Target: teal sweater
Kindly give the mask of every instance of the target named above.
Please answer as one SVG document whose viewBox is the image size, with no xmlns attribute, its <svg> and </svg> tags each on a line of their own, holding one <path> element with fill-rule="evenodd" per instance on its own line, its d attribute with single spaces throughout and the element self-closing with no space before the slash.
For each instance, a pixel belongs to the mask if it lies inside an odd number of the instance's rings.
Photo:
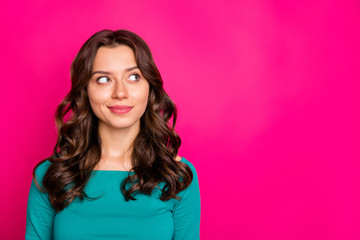
<svg viewBox="0 0 360 240">
<path fill-rule="evenodd" d="M 173 199 L 166 201 L 160 201 L 161 190 L 155 188 L 151 196 L 140 194 L 135 195 L 136 200 L 125 201 L 120 189 L 121 181 L 128 176 L 128 171 L 117 171 L 95 170 L 83 191 L 90 197 L 101 197 L 95 200 L 81 200 L 77 198 L 62 211 L 57 213 L 50 204 L 48 194 L 40 191 L 32 180 L 27 206 L 26 239 L 52 239 L 59 240 L 84 239 L 88 240 L 99 239 L 103 240 L 122 239 L 135 240 L 139 239 L 174 240 L 184 239 L 188 240 L 199 239 L 200 217 L 200 197 L 197 173 L 193 165 L 183 157 L 182 162 L 186 163 L 192 170 L 194 177 L 190 186 L 178 194 L 181 198 L 180 200 Z M 51 162 L 46 161 L 37 168 L 36 173 L 38 182 L 42 187 L 42 180 Z"/>
</svg>

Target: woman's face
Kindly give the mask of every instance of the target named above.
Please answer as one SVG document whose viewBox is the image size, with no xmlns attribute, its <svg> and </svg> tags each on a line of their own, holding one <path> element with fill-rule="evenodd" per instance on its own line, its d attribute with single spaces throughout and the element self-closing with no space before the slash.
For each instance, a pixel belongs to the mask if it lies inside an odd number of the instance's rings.
<svg viewBox="0 0 360 240">
<path fill-rule="evenodd" d="M 87 92 L 92 110 L 99 120 L 99 127 L 117 128 L 131 128 L 139 132 L 140 126 L 140 119 L 146 109 L 148 100 L 149 90 L 149 84 L 140 71 L 135 60 L 134 52 L 128 45 L 120 45 L 115 47 L 100 47 L 98 50 L 94 60 L 92 74 L 87 87 Z"/>
</svg>

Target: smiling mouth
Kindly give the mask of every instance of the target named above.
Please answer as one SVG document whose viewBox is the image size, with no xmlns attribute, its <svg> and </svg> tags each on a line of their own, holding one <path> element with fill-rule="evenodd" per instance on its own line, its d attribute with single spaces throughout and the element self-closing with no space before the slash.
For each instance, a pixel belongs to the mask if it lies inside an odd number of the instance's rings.
<svg viewBox="0 0 360 240">
<path fill-rule="evenodd" d="M 124 114 L 132 110 L 133 106 L 121 105 L 114 105 L 116 106 L 107 107 L 109 108 L 111 112 L 118 114 Z"/>
</svg>

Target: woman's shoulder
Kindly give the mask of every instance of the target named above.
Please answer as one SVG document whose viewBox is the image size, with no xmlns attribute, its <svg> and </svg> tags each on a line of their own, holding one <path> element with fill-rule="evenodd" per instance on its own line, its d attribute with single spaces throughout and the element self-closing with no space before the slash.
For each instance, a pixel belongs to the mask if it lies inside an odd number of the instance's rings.
<svg viewBox="0 0 360 240">
<path fill-rule="evenodd" d="M 186 189 L 179 193 L 179 196 L 183 197 L 186 196 L 193 195 L 193 194 L 197 195 L 199 190 L 199 184 L 198 175 L 196 170 L 192 162 L 187 159 L 183 157 L 182 157 L 180 161 L 180 162 L 184 163 L 190 168 L 193 175 L 193 177 L 191 183 Z"/>
<path fill-rule="evenodd" d="M 184 157 L 182 157 L 178 156 L 177 157 L 176 159 L 178 159 L 178 157 L 181 159 L 179 161 L 184 163 L 189 166 L 193 173 L 194 174 L 196 174 L 197 173 L 195 168 L 192 162 L 191 162 Z"/>
<path fill-rule="evenodd" d="M 39 179 L 40 181 L 41 182 L 47 171 L 51 164 L 52 164 L 50 160 L 46 159 L 38 163 L 35 167 L 35 175 L 39 183 Z"/>
</svg>

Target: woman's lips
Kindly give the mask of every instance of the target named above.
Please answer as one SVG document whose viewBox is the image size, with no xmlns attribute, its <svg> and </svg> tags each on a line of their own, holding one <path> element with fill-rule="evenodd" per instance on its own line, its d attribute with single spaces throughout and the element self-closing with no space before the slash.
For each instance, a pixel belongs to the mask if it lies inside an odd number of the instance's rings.
<svg viewBox="0 0 360 240">
<path fill-rule="evenodd" d="M 112 113 L 120 114 L 124 114 L 128 112 L 133 108 L 132 106 L 122 105 L 115 105 L 110 107 L 109 106 L 110 111 L 114 112 Z"/>
</svg>

